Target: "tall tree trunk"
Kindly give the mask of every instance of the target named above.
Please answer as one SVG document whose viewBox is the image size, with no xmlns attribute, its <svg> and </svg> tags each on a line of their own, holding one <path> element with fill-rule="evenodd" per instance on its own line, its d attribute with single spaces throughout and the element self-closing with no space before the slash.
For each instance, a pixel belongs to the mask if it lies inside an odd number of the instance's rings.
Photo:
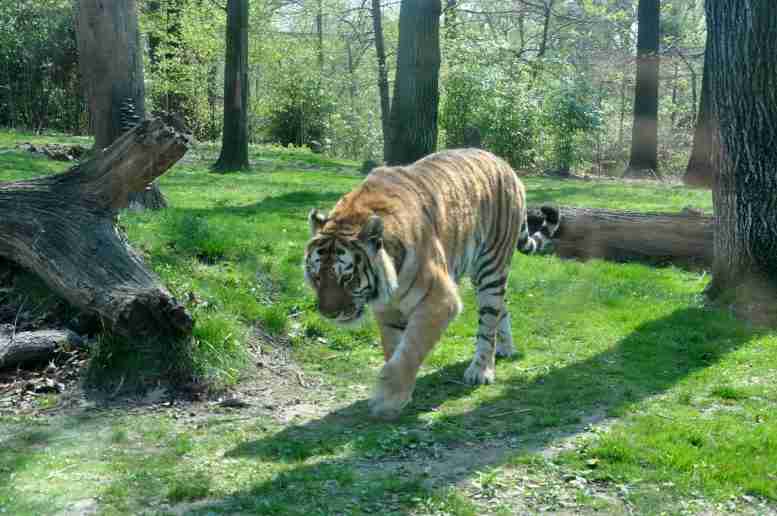
<svg viewBox="0 0 777 516">
<path fill-rule="evenodd" d="M 538 60 L 541 60 L 545 55 L 547 48 L 548 37 L 550 24 L 552 16 L 552 11 L 553 5 L 555 0 L 545 0 L 544 18 L 542 38 L 540 44 L 537 56 Z"/>
<path fill-rule="evenodd" d="M 627 177 L 650 177 L 658 173 L 657 150 L 657 133 L 659 62 L 659 38 L 660 0 L 639 0 L 638 15 L 637 70 L 635 92 L 631 154 L 629 166 L 626 172 Z"/>
<path fill-rule="evenodd" d="M 373 25 L 375 36 L 375 43 L 378 66 L 378 86 L 380 98 L 381 116 L 383 139 L 383 156 L 385 162 L 388 158 L 388 152 L 390 132 L 390 98 L 387 66 L 382 25 L 382 17 L 380 0 L 372 0 L 372 13 Z"/>
<path fill-rule="evenodd" d="M 439 43 L 439 21 L 442 10 L 440 0 L 403 0 L 400 8 L 398 56 L 394 93 L 391 109 L 389 153 L 386 162 L 392 165 L 408 164 L 436 150 L 439 89 L 440 48 Z"/>
<path fill-rule="evenodd" d="M 692 151 L 683 180 L 686 185 L 696 187 L 709 189 L 713 187 L 715 172 L 713 164 L 713 130 L 714 132 L 712 111 L 712 96 L 710 90 L 710 68 L 707 63 L 709 62 L 709 42 L 705 51 L 705 61 L 702 76 L 701 96 L 695 130 Z"/>
<path fill-rule="evenodd" d="M 111 2 L 96 0 L 78 0 L 76 21 L 79 64 L 95 137 L 95 149 L 99 150 L 108 147 L 123 133 L 145 117 L 144 85 L 142 55 L 140 47 L 136 4 L 135 0 L 118 0 Z M 130 206 L 136 209 L 165 207 L 166 203 L 155 181 L 143 192 L 131 195 Z"/>
<path fill-rule="evenodd" d="M 316 23 L 317 45 L 317 55 L 319 70 L 319 81 L 322 80 L 324 72 L 324 50 L 323 21 L 323 11 L 322 0 L 318 0 L 317 4 Z"/>
<path fill-rule="evenodd" d="M 678 84 L 679 68 L 679 64 L 675 61 L 673 64 L 672 93 L 671 96 L 672 101 L 671 124 L 671 129 L 675 131 L 677 120 L 677 116 L 678 104 L 677 100 L 678 96 Z"/>
<path fill-rule="evenodd" d="M 627 74 L 624 72 L 621 84 L 620 101 L 620 116 L 619 120 L 618 143 L 618 155 L 622 152 L 624 145 L 624 130 L 626 110 Z"/>
<path fill-rule="evenodd" d="M 759 323 L 777 326 L 777 38 L 777 4 L 772 0 L 708 0 L 705 7 L 708 27 L 708 70 L 714 125 L 720 129 L 713 131 L 714 169 L 718 171 L 714 184 L 715 229 L 713 278 L 706 292 L 710 299 L 734 308 L 739 315 Z"/>
<path fill-rule="evenodd" d="M 347 116 L 349 125 L 352 127 L 357 127 L 356 114 L 357 110 L 356 105 L 356 100 L 358 87 L 355 72 L 353 53 L 351 42 L 348 38 L 345 38 L 345 43 L 347 54 L 347 64 L 349 83 L 349 98 L 350 102 L 349 109 Z M 349 138 L 351 141 L 349 145 L 349 154 L 352 156 L 357 156 L 359 152 L 358 144 L 354 138 Z"/>
<path fill-rule="evenodd" d="M 244 170 L 249 168 L 248 153 L 248 120 L 247 116 L 249 87 L 248 76 L 248 0 L 228 0 L 227 5 L 226 47 L 224 89 L 224 118 L 221 153 L 213 167 L 214 171 L 227 171 Z"/>
</svg>

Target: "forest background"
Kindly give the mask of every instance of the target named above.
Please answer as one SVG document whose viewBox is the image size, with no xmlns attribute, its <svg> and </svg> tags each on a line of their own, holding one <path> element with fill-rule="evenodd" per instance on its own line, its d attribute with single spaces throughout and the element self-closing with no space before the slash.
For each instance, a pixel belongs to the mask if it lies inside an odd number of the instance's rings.
<svg viewBox="0 0 777 516">
<path fill-rule="evenodd" d="M 517 1 L 474 0 L 444 3 L 441 36 L 439 147 L 457 147 L 474 139 L 525 171 L 574 170 L 600 175 L 620 175 L 628 163 L 633 118 L 638 2 L 630 0 L 573 0 Z M 250 142 L 315 147 L 334 157 L 381 161 L 383 154 L 378 65 L 373 30 L 373 3 L 365 0 L 266 0 L 250 2 L 249 65 L 250 94 L 249 133 Z M 80 83 L 73 6 L 68 0 L 20 0 L 0 5 L 0 126 L 81 134 L 89 133 L 90 119 Z M 148 113 L 180 112 L 198 140 L 217 140 L 222 130 L 225 6 L 214 0 L 142 0 L 138 2 Z M 680 177 L 688 162 L 700 95 L 706 33 L 703 2 L 678 1 L 661 4 L 658 136 L 658 160 L 662 177 Z M 388 80 L 394 81 L 400 2 L 381 3 Z"/>
</svg>

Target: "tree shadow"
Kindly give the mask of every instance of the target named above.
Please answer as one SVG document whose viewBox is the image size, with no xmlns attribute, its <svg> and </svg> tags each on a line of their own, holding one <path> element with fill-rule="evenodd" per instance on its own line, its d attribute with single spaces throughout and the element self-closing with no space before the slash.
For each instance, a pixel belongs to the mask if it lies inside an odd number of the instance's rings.
<svg viewBox="0 0 777 516">
<path fill-rule="evenodd" d="M 517 439 L 517 446 L 500 448 L 489 453 L 475 447 L 467 467 L 442 472 L 439 487 L 455 484 L 485 467 L 499 466 L 517 454 L 541 450 L 557 439 L 580 434 L 588 423 L 625 411 L 630 405 L 666 391 L 693 372 L 712 365 L 747 342 L 752 335 L 724 316 L 712 321 L 709 312 L 701 309 L 684 309 L 642 325 L 609 349 L 583 360 L 537 374 L 516 375 L 505 383 L 500 394 L 470 410 L 428 421 L 424 416 L 442 404 L 470 395 L 475 388 L 458 383 L 467 363 L 452 364 L 419 378 L 414 400 L 399 421 L 388 423 L 369 420 L 366 400 L 360 400 L 314 421 L 287 428 L 269 437 L 242 443 L 227 453 L 227 457 L 279 461 L 293 464 L 306 459 L 345 453 L 346 457 L 323 461 L 317 464 L 301 464 L 270 480 L 258 483 L 248 492 L 236 494 L 237 499 L 282 491 L 294 479 L 327 478 L 333 466 L 360 468 L 365 461 L 375 461 L 376 442 L 401 434 L 424 433 L 433 428 L 432 439 L 443 439 L 448 446 L 489 436 Z M 400 460 L 403 443 L 399 442 L 383 459 Z M 444 452 L 442 457 L 428 457 L 431 462 L 445 460 Z"/>
<path fill-rule="evenodd" d="M 181 214 L 193 216 L 201 216 L 224 215 L 242 217 L 268 214 L 284 216 L 290 215 L 294 218 L 300 219 L 300 223 L 306 225 L 307 221 L 300 218 L 300 207 L 313 208 L 331 206 L 341 197 L 342 193 L 330 191 L 319 192 L 303 190 L 284 193 L 280 195 L 265 198 L 255 203 L 234 206 L 230 205 L 209 207 L 210 208 L 168 208 L 168 212 L 175 214 Z"/>
</svg>

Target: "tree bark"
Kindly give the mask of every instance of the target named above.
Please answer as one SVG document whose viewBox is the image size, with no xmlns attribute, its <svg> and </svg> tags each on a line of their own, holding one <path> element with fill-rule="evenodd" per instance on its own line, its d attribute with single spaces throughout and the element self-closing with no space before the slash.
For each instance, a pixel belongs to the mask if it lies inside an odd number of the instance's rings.
<svg viewBox="0 0 777 516">
<path fill-rule="evenodd" d="M 715 210 L 715 257 L 712 280 L 706 292 L 709 299 L 734 308 L 737 314 L 759 324 L 777 326 L 777 37 L 777 4 L 771 0 L 708 0 L 705 6 L 707 18 L 709 58 L 708 62 L 713 122 L 713 166 L 717 172 L 713 189 L 713 202 Z"/>
<path fill-rule="evenodd" d="M 440 52 L 439 39 L 439 21 L 441 13 L 441 0 L 403 0 L 400 9 L 398 58 L 393 100 L 391 107 L 389 152 L 386 162 L 391 165 L 409 164 L 435 151 L 437 144 L 437 120 L 438 116 Z"/>
<path fill-rule="evenodd" d="M 30 331 L 16 333 L 11 325 L 0 325 L 0 369 L 14 367 L 28 363 L 39 362 L 50 359 L 58 349 L 67 346 L 76 346 L 81 344 L 81 339 L 73 332 L 66 330 L 52 330 Z"/>
<path fill-rule="evenodd" d="M 221 153 L 213 167 L 213 171 L 228 171 L 245 170 L 249 168 L 248 153 L 248 97 L 249 93 L 248 70 L 248 0 L 227 0 L 226 54 L 224 88 L 224 118 Z"/>
<path fill-rule="evenodd" d="M 141 191 L 182 157 L 188 147 L 188 139 L 156 120 L 147 120 L 122 136 L 109 148 L 97 151 L 95 157 L 61 174 L 24 181 L 0 183 L 0 255 L 33 271 L 56 293 L 84 312 L 99 316 L 107 327 L 119 334 L 131 337 L 189 335 L 192 329 L 192 320 L 185 310 L 144 266 L 142 260 L 131 248 L 115 225 L 117 210 L 127 207 L 131 193 Z"/>
<path fill-rule="evenodd" d="M 713 261 L 713 218 L 691 211 L 674 214 L 666 213 L 643 213 L 583 208 L 561 207 L 561 224 L 553 240 L 554 253 L 561 257 L 586 259 L 597 258 L 619 262 L 638 262 L 656 265 L 672 264 L 687 268 L 709 267 Z M 529 208 L 529 230 L 539 230 L 543 219 L 537 207 Z"/>
<path fill-rule="evenodd" d="M 319 82 L 323 80 L 324 70 L 324 45 L 323 22 L 323 11 L 322 0 L 318 0 L 317 3 L 316 24 L 317 46 L 317 56 L 319 71 Z"/>
<path fill-rule="evenodd" d="M 537 60 L 542 60 L 546 54 L 548 40 L 550 23 L 551 23 L 553 5 L 556 0 L 545 0 L 544 4 L 544 17 L 542 37 L 537 56 Z"/>
<path fill-rule="evenodd" d="M 108 147 L 123 133 L 145 117 L 145 96 L 142 55 L 139 36 L 136 4 L 135 0 L 118 0 L 111 2 L 96 0 L 79 0 L 77 6 L 76 29 L 79 57 L 79 64 L 95 138 L 94 149 L 99 150 Z M 135 208 L 162 208 L 167 205 L 157 184 L 153 183 L 146 190 L 133 194 L 132 201 Z"/>
<path fill-rule="evenodd" d="M 388 158 L 388 154 L 390 133 L 390 99 L 387 64 L 386 59 L 380 0 L 372 0 L 372 11 L 373 25 L 375 36 L 375 43 L 378 66 L 378 86 L 380 98 L 381 116 L 383 139 L 383 157 L 385 162 Z"/>
<path fill-rule="evenodd" d="M 638 15 L 637 70 L 635 92 L 631 155 L 629 164 L 625 176 L 630 177 L 652 177 L 658 173 L 657 148 L 658 85 L 659 77 L 659 38 L 660 0 L 639 0 Z"/>
<path fill-rule="evenodd" d="M 709 42 L 705 51 L 705 60 L 702 75 L 701 95 L 693 142 L 692 151 L 683 180 L 686 185 L 693 187 L 711 189 L 716 175 L 713 163 L 713 131 L 717 129 L 713 128 L 714 119 L 711 112 L 712 106 L 712 101 L 710 89 L 710 70 L 708 65 L 709 57 Z"/>
</svg>

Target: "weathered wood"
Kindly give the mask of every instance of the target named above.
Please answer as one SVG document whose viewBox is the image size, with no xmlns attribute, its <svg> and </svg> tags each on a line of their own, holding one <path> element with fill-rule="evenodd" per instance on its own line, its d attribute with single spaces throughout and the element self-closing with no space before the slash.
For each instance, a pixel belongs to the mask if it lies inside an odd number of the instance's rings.
<svg viewBox="0 0 777 516">
<path fill-rule="evenodd" d="M 695 268 L 711 266 L 713 259 L 713 225 L 711 217 L 702 215 L 693 210 L 687 210 L 681 213 L 643 213 L 583 208 L 561 207 L 561 225 L 553 240 L 555 254 L 564 257 L 587 259 L 598 258 L 621 262 L 635 261 L 653 264 L 674 264 L 679 266 Z M 541 216 L 537 208 L 530 208 L 530 227 L 541 224 Z"/>
<path fill-rule="evenodd" d="M 147 120 L 122 136 L 111 146 L 96 153 L 95 157 L 62 174 L 23 181 L 0 183 L 0 255 L 29 269 L 43 279 L 50 288 L 73 305 L 88 313 L 98 315 L 114 332 L 127 336 L 162 336 L 191 334 L 192 320 L 185 310 L 147 269 L 115 225 L 116 210 L 127 207 L 130 193 L 140 191 L 171 167 L 188 149 L 188 139 L 157 120 Z"/>
<path fill-rule="evenodd" d="M 0 369 L 14 367 L 19 365 L 47 360 L 60 348 L 67 346 L 77 346 L 82 343 L 80 338 L 73 332 L 66 330 L 52 330 L 30 331 L 15 333 L 12 325 L 0 325 Z"/>
<path fill-rule="evenodd" d="M 429 0 L 424 2 L 402 2 L 400 6 L 396 77 L 394 83 L 394 95 L 391 101 L 388 146 L 386 161 L 388 165 L 407 165 L 435 151 L 437 147 L 438 130 L 439 76 L 440 63 L 439 22 L 442 10 L 440 0 Z"/>
</svg>

